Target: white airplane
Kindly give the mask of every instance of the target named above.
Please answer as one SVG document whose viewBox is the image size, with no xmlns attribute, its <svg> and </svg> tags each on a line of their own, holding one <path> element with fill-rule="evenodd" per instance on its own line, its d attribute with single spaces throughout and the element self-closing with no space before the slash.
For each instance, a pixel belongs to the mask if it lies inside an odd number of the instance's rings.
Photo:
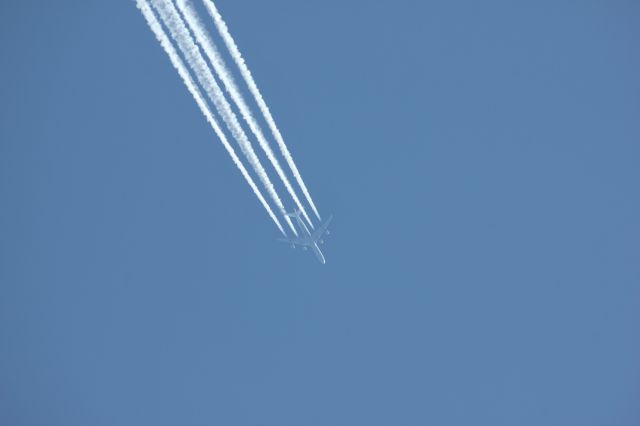
<svg viewBox="0 0 640 426">
<path fill-rule="evenodd" d="M 279 238 L 278 241 L 289 243 L 293 249 L 299 244 L 305 251 L 310 247 L 318 259 L 322 264 L 326 263 L 325 259 L 317 244 L 323 244 L 322 238 L 324 234 L 329 234 L 328 226 L 332 219 L 332 215 L 316 230 L 312 234 L 302 219 L 300 210 L 296 210 L 295 212 L 286 214 L 287 216 L 295 218 L 299 231 L 300 236 L 291 238 Z"/>
</svg>

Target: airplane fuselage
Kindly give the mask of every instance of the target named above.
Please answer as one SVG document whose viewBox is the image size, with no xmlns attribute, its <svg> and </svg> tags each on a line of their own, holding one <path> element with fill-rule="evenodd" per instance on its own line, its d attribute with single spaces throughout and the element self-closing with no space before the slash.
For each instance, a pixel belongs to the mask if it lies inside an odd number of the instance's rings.
<svg viewBox="0 0 640 426">
<path fill-rule="evenodd" d="M 327 228 L 332 218 L 330 216 L 328 220 L 312 233 L 300 216 L 300 211 L 287 214 L 291 217 L 294 217 L 300 234 L 297 237 L 293 238 L 280 239 L 281 241 L 290 243 L 293 248 L 298 245 L 305 249 L 310 248 L 322 264 L 326 263 L 325 257 L 319 247 L 318 242 L 321 242 L 322 237 L 325 232 L 328 233 Z"/>
<path fill-rule="evenodd" d="M 312 249 L 319 261 L 323 264 L 327 263 L 324 257 L 323 254 L 319 248 L 317 244 L 318 243 L 313 243 L 312 248 Z"/>
<path fill-rule="evenodd" d="M 296 217 L 296 221 L 301 233 L 304 235 L 304 239 L 306 243 L 305 245 L 309 246 L 316 256 L 319 261 L 323 264 L 327 263 L 326 262 L 325 258 L 316 241 L 313 240 L 312 235 L 310 231 L 306 225 L 302 220 L 299 215 Z"/>
</svg>

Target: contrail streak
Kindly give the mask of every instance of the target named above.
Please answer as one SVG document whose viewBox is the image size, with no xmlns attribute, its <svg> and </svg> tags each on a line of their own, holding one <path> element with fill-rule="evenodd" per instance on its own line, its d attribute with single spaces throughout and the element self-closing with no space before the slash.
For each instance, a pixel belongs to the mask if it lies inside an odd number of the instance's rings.
<svg viewBox="0 0 640 426">
<path fill-rule="evenodd" d="M 241 54 L 224 21 L 218 11 L 212 0 L 204 0 L 204 3 L 227 47 L 248 86 L 268 124 L 277 142 L 281 152 L 292 171 L 307 200 L 311 206 L 318 219 L 321 218 L 306 187 L 289 151 L 275 122 Z"/>
<path fill-rule="evenodd" d="M 260 146 L 273 166 L 289 193 L 307 221 L 313 227 L 312 223 L 297 195 L 263 133 L 235 82 L 232 76 L 228 70 L 214 42 L 209 35 L 189 0 L 177 0 L 177 6 L 194 34 L 197 42 L 203 49 L 218 76 L 223 83 L 227 91 L 232 99 L 236 104 L 243 118 L 257 139 Z"/>
<path fill-rule="evenodd" d="M 201 111 L 219 138 L 235 164 L 271 218 L 275 223 L 281 232 L 286 235 L 279 221 L 264 198 L 253 180 L 231 146 L 222 130 L 213 116 L 201 93 L 196 84 L 193 80 L 186 66 L 179 56 L 173 45 L 153 12 L 147 0 L 137 0 L 137 6 L 141 11 L 149 26 L 170 59 L 172 64 L 179 74 L 191 95 L 195 100 Z"/>
<path fill-rule="evenodd" d="M 271 197 L 290 227 L 293 233 L 297 236 L 297 231 L 287 214 L 285 208 L 267 174 L 262 166 L 236 116 L 217 83 L 192 36 L 171 0 L 153 0 L 152 4 L 156 7 L 158 12 L 198 79 L 234 137 Z"/>
</svg>

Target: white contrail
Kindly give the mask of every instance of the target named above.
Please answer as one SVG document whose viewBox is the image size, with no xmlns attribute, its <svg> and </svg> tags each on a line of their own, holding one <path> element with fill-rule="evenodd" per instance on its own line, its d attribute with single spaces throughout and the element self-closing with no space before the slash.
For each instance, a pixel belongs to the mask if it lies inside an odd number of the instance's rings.
<svg viewBox="0 0 640 426">
<path fill-rule="evenodd" d="M 276 205 L 295 235 L 297 235 L 297 231 L 287 214 L 285 208 L 268 176 L 249 141 L 236 116 L 217 83 L 192 36 L 171 0 L 153 0 L 152 3 L 156 8 L 169 31 L 191 67 L 200 83 L 217 109 L 232 134 Z"/>
<path fill-rule="evenodd" d="M 320 220 L 320 216 L 306 187 L 289 151 L 273 118 L 240 52 L 225 23 L 214 4 L 211 0 L 203 0 L 205 5 L 215 24 L 229 51 L 240 71 L 268 124 L 277 142 L 281 152 L 292 171 L 307 200 Z"/>
<path fill-rule="evenodd" d="M 137 0 L 137 6 L 141 11 L 154 34 L 169 57 L 172 64 L 179 74 L 191 95 L 195 100 L 201 111 L 221 141 L 223 145 L 247 182 L 281 232 L 286 235 L 279 221 L 262 195 L 260 191 L 233 149 L 219 125 L 212 115 L 210 110 L 197 86 L 193 80 L 187 68 L 179 56 L 152 10 L 147 0 Z"/>
<path fill-rule="evenodd" d="M 232 99 L 236 104 L 243 118 L 257 139 L 261 148 L 262 148 L 289 193 L 307 221 L 313 227 L 312 222 L 294 190 L 274 153 L 264 135 L 259 125 L 253 116 L 251 111 L 235 82 L 232 75 L 228 70 L 214 42 L 209 35 L 189 0 L 177 0 L 177 6 L 194 34 L 197 42 L 203 49 L 218 76 L 223 83 L 227 91 Z"/>
</svg>

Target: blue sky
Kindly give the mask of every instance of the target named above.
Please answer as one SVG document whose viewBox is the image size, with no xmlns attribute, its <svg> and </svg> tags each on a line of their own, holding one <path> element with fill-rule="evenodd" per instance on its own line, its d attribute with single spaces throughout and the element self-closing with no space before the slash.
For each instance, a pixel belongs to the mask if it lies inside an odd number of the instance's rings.
<svg viewBox="0 0 640 426">
<path fill-rule="evenodd" d="M 256 2 L 219 0 L 218 4 L 268 103 L 323 216 L 336 215 L 324 248 L 328 263 L 323 267 L 309 254 L 275 243 L 278 233 L 203 118 L 133 2 L 4 2 L 0 7 L 0 329 L 0 423 L 13 425 L 342 424 L 638 425 L 640 389 L 640 201 L 638 195 L 640 144 L 640 62 L 637 52 L 640 6 L 633 2 L 543 2 L 517 6 L 510 2 Z"/>
</svg>

